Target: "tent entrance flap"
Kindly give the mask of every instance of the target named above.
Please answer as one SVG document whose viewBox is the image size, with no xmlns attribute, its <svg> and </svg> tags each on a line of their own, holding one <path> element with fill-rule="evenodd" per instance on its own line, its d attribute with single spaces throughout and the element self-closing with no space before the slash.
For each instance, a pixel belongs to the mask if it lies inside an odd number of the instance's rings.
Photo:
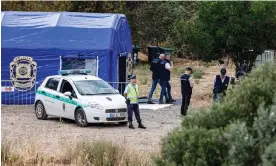
<svg viewBox="0 0 276 166">
<path fill-rule="evenodd" d="M 119 56 L 118 61 L 118 82 L 120 82 L 119 85 L 118 89 L 121 94 L 123 93 L 126 85 L 125 82 L 127 82 L 127 75 L 126 68 L 127 70 L 126 63 L 126 57 Z"/>
<path fill-rule="evenodd" d="M 61 69 L 63 70 L 80 69 L 87 69 L 91 70 L 91 72 L 90 74 L 94 76 L 98 76 L 98 57 L 96 58 L 90 59 L 74 58 L 70 57 L 67 58 L 63 56 L 62 58 L 61 56 Z"/>
</svg>

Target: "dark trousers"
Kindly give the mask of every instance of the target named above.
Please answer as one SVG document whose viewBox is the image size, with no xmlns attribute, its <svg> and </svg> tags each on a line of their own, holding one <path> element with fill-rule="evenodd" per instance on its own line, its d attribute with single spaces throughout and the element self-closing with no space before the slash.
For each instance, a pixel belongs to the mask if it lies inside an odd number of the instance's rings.
<svg viewBox="0 0 276 166">
<path fill-rule="evenodd" d="M 186 115 L 187 113 L 188 108 L 190 104 L 191 94 L 182 94 L 182 98 L 181 113 L 182 115 Z"/>
<path fill-rule="evenodd" d="M 161 80 L 160 78 L 160 81 L 161 91 L 159 101 L 163 101 L 163 100 L 164 95 L 167 102 L 169 100 L 166 88 L 167 88 L 167 83 L 169 82 L 165 80 Z"/>
<path fill-rule="evenodd" d="M 216 102 L 217 102 L 219 96 L 221 100 L 226 94 L 225 92 L 220 92 L 222 93 L 213 93 L 213 101 Z"/>
<path fill-rule="evenodd" d="M 171 91 L 171 86 L 169 81 L 167 81 L 167 89 L 168 99 L 171 100 L 172 100 Z"/>
<path fill-rule="evenodd" d="M 152 97 L 158 83 L 159 83 L 159 79 L 153 79 L 152 81 L 152 85 L 149 93 L 148 100 L 151 101 Z"/>
<path fill-rule="evenodd" d="M 139 123 L 141 122 L 139 109 L 139 105 L 137 104 L 129 104 L 127 105 L 128 113 L 128 121 L 131 122 L 133 121 L 132 116 L 133 118 L 133 112 L 134 112 L 137 122 Z"/>
</svg>

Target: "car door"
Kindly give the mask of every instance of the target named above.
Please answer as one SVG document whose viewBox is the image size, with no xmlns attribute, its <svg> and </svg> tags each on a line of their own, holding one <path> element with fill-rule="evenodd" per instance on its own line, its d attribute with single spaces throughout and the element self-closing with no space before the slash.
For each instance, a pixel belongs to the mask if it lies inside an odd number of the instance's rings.
<svg viewBox="0 0 276 166">
<path fill-rule="evenodd" d="M 44 99 L 45 103 L 44 103 L 46 111 L 47 111 L 48 115 L 50 115 L 59 116 L 60 111 L 58 109 L 57 105 L 59 102 L 59 92 L 57 90 L 59 86 L 61 78 L 50 78 L 45 85 L 41 92 L 42 95 L 45 96 Z"/>
<path fill-rule="evenodd" d="M 61 113 L 65 118 L 74 119 L 74 113 L 76 106 L 78 102 L 78 99 L 74 89 L 72 85 L 68 80 L 64 79 L 63 79 L 60 87 L 60 91 L 59 91 L 62 98 L 61 102 L 62 111 Z M 67 92 L 71 92 L 71 97 L 65 96 L 64 93 Z"/>
</svg>

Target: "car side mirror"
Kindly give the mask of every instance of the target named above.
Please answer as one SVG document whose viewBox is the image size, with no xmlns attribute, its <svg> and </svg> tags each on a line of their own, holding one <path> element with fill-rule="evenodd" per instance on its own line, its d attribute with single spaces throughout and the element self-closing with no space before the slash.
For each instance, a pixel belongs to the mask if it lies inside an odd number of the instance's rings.
<svg viewBox="0 0 276 166">
<path fill-rule="evenodd" d="M 68 91 L 63 94 L 66 96 L 71 97 L 72 93 L 71 95 L 71 92 Z"/>
</svg>

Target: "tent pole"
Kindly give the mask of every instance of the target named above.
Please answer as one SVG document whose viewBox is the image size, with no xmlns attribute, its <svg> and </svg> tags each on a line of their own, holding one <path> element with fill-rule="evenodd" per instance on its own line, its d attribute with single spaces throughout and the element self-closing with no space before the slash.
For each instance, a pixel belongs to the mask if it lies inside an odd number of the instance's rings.
<svg viewBox="0 0 276 166">
<path fill-rule="evenodd" d="M 99 66 L 98 55 L 97 58 L 97 78 L 99 75 L 98 71 L 100 70 L 98 70 Z"/>
<path fill-rule="evenodd" d="M 62 70 L 62 57 L 60 55 L 60 70 Z"/>
</svg>

